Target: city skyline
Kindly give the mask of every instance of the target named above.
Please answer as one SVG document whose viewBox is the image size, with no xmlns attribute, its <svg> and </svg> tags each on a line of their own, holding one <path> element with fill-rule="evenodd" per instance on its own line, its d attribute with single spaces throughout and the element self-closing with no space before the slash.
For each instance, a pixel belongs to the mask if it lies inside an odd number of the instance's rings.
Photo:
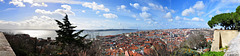
<svg viewBox="0 0 240 56">
<path fill-rule="evenodd" d="M 142 1 L 134 0 L 119 0 L 117 1 L 109 0 L 56 0 L 0 0 L 0 29 L 57 29 L 58 27 L 54 19 L 61 20 L 65 15 L 65 13 L 69 15 L 69 19 L 74 25 L 78 26 L 77 29 L 162 29 L 185 28 L 209 28 L 207 22 L 215 15 L 223 13 L 235 12 L 236 7 L 240 5 L 240 0 L 199 0 L 189 1 L 167 0 L 140 0 Z"/>
</svg>

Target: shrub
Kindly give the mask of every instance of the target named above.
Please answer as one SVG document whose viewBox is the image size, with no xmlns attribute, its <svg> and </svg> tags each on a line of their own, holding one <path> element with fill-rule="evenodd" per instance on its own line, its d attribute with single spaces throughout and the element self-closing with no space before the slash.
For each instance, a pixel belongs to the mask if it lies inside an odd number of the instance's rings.
<svg viewBox="0 0 240 56">
<path fill-rule="evenodd" d="M 208 52 L 203 53 L 205 54 L 201 54 L 201 56 L 222 56 L 226 53 L 224 52 L 214 52 L 210 51 Z"/>
</svg>

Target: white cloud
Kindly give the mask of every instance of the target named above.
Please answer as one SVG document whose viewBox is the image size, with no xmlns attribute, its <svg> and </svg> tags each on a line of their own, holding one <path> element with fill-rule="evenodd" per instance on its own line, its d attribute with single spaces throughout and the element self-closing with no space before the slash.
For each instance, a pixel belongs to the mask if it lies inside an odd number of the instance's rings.
<svg viewBox="0 0 240 56">
<path fill-rule="evenodd" d="M 182 16 L 187 16 L 191 13 L 195 13 L 195 10 L 194 9 L 190 7 L 189 9 L 185 9 L 182 13 Z"/>
<path fill-rule="evenodd" d="M 171 12 L 169 12 L 165 14 L 167 15 L 163 16 L 168 19 L 169 22 L 173 21 L 172 17 Z"/>
<path fill-rule="evenodd" d="M 46 16 L 38 16 L 40 17 L 36 16 L 34 16 L 30 19 L 19 22 L 7 21 L 1 21 L 0 19 L 0 26 L 1 24 L 0 28 L 3 29 L 57 29 L 57 25 L 54 19 L 55 18 L 53 18 Z"/>
<path fill-rule="evenodd" d="M 170 12 L 166 13 L 167 14 L 163 17 L 170 19 L 172 19 L 172 17 L 171 12 Z"/>
<path fill-rule="evenodd" d="M 215 4 L 213 9 L 211 9 L 208 13 L 204 14 L 204 18 L 205 17 L 213 13 L 216 13 L 217 10 L 219 10 L 227 8 L 235 8 L 239 5 L 235 5 L 240 3 L 240 0 L 213 0 L 213 2 L 217 1 L 221 1 L 219 3 Z M 232 6 L 229 6 L 230 5 Z M 235 11 L 235 10 L 234 9 L 234 11 Z M 223 12 L 223 11 L 222 10 L 222 12 Z"/>
<path fill-rule="evenodd" d="M 67 5 L 61 5 L 61 7 L 66 9 L 67 10 L 71 10 L 71 6 Z"/>
<path fill-rule="evenodd" d="M 84 13 L 87 11 L 83 10 L 81 11 Z"/>
<path fill-rule="evenodd" d="M 154 24 L 157 24 L 159 22 L 154 22 Z"/>
<path fill-rule="evenodd" d="M 197 17 L 192 18 L 193 21 L 204 21 L 204 20 Z"/>
<path fill-rule="evenodd" d="M 122 10 L 128 12 L 130 12 L 130 10 L 127 10 L 125 5 L 120 5 L 122 6 L 118 6 L 117 9 L 118 10 Z"/>
<path fill-rule="evenodd" d="M 103 10 L 103 11 L 108 12 L 111 11 L 107 8 L 105 8 L 103 4 L 98 5 L 98 4 L 94 2 L 90 3 L 88 2 L 86 2 L 82 4 L 82 6 L 90 8 L 94 10 Z"/>
<path fill-rule="evenodd" d="M 220 0 L 210 0 L 210 2 L 215 2 Z"/>
<path fill-rule="evenodd" d="M 132 6 L 137 9 L 141 6 L 137 3 L 133 3 L 135 4 L 130 3 L 130 6 Z"/>
<path fill-rule="evenodd" d="M 96 14 L 99 14 L 100 12 L 101 11 L 97 11 Z"/>
<path fill-rule="evenodd" d="M 23 2 L 26 2 L 32 4 L 33 2 L 33 0 L 23 0 Z"/>
<path fill-rule="evenodd" d="M 205 21 L 203 19 L 196 17 L 194 17 L 191 19 L 184 17 L 183 20 L 187 20 L 196 21 Z"/>
<path fill-rule="evenodd" d="M 200 12 L 199 10 L 198 15 L 199 16 L 203 16 L 201 15 L 205 13 L 204 12 Z"/>
<path fill-rule="evenodd" d="M 222 12 L 218 10 L 217 9 L 216 14 L 221 14 Z"/>
<path fill-rule="evenodd" d="M 197 9 L 197 15 L 200 16 L 203 14 L 204 14 L 204 12 L 200 12 L 200 10 L 204 9 L 205 5 L 204 5 L 203 1 L 197 1 L 195 5 L 194 6 L 189 8 L 182 11 L 182 16 L 189 16 L 189 14 L 194 14 Z"/>
<path fill-rule="evenodd" d="M 221 2 L 227 3 L 225 2 L 236 3 L 240 3 L 240 0 L 221 0 Z"/>
<path fill-rule="evenodd" d="M 139 13 L 140 17 L 142 17 L 144 21 L 148 23 L 148 24 L 152 24 L 152 23 L 156 22 L 153 18 L 152 20 L 152 15 L 151 14 L 144 11 L 141 13 Z M 137 18 L 136 20 L 141 20 Z"/>
<path fill-rule="evenodd" d="M 43 2 L 39 4 L 40 3 L 33 2 L 36 0 L 13 0 L 8 3 L 11 4 L 18 6 L 16 7 L 23 7 L 27 6 L 23 3 L 27 3 L 31 4 L 31 7 L 37 6 L 40 7 L 40 6 L 47 7 L 47 4 L 43 3 Z"/>
<path fill-rule="evenodd" d="M 141 20 L 138 18 L 136 18 L 136 20 Z"/>
<path fill-rule="evenodd" d="M 175 20 L 180 20 L 182 18 L 178 16 L 177 17 L 176 15 Z"/>
<path fill-rule="evenodd" d="M 229 7 L 227 5 L 231 3 L 227 3 L 221 2 L 223 3 L 219 3 L 215 5 L 215 8 L 214 8 L 204 15 L 204 17 L 205 17 L 215 12 L 220 9 L 224 8 L 225 7 Z"/>
<path fill-rule="evenodd" d="M 47 14 L 53 14 L 54 12 L 44 10 L 38 9 L 35 10 L 36 13 Z"/>
<path fill-rule="evenodd" d="M 62 8 L 65 8 L 63 9 L 58 9 L 54 11 L 53 12 L 40 9 L 36 9 L 35 11 L 36 13 L 45 14 L 60 14 L 64 16 L 66 14 L 64 13 L 71 15 L 75 15 L 75 13 L 71 11 L 71 6 L 67 5 L 61 5 Z"/>
<path fill-rule="evenodd" d="M 231 10 L 226 10 L 226 13 L 229 13 L 230 11 Z"/>
<path fill-rule="evenodd" d="M 73 0 L 33 0 L 33 2 L 40 3 L 44 2 L 45 3 L 56 3 L 69 4 L 80 4 L 84 3 L 79 1 Z"/>
<path fill-rule="evenodd" d="M 168 19 L 169 22 L 172 22 L 174 20 L 172 19 Z"/>
<path fill-rule="evenodd" d="M 166 7 L 163 8 L 166 10 L 168 10 L 168 8 Z"/>
<path fill-rule="evenodd" d="M 47 7 L 48 5 L 44 3 L 38 4 L 40 3 L 34 3 L 30 6 L 32 7 L 36 6 L 39 7 L 44 6 L 42 7 Z"/>
<path fill-rule="evenodd" d="M 114 14 L 111 13 L 107 13 L 102 15 L 106 18 L 118 18 L 118 16 Z"/>
<path fill-rule="evenodd" d="M 125 9 L 127 7 L 125 5 L 121 5 L 120 7 L 121 9 Z"/>
<path fill-rule="evenodd" d="M 17 7 L 25 7 L 27 5 L 23 4 L 22 0 L 13 0 L 8 3 L 10 4 L 17 5 Z"/>
<path fill-rule="evenodd" d="M 159 6 L 152 3 L 148 3 L 149 6 L 155 8 L 153 9 L 157 9 L 163 12 L 165 11 L 162 5 L 159 5 Z"/>
<path fill-rule="evenodd" d="M 4 0 L 0 0 L 0 2 L 4 2 Z"/>
<path fill-rule="evenodd" d="M 134 15 L 131 16 L 134 18 L 136 18 L 136 20 L 141 20 L 137 17 L 138 16 L 134 14 Z"/>
<path fill-rule="evenodd" d="M 173 10 L 169 10 L 173 13 L 175 13 L 175 11 Z"/>
<path fill-rule="evenodd" d="M 146 23 L 150 24 L 153 22 L 149 21 Z"/>
<path fill-rule="evenodd" d="M 214 15 L 209 15 L 209 18 L 212 18 L 213 16 Z"/>
<path fill-rule="evenodd" d="M 152 7 L 150 8 L 152 9 L 159 10 L 163 12 L 169 12 L 174 13 L 176 12 L 172 9 L 167 8 L 169 7 L 164 7 L 161 5 L 157 5 L 152 3 L 148 3 L 148 6 Z"/>
<path fill-rule="evenodd" d="M 2 10 L 3 11 L 7 11 L 16 10 L 16 8 L 9 8 Z"/>
<path fill-rule="evenodd" d="M 203 2 L 204 1 L 197 1 L 195 5 L 192 7 L 198 10 L 202 10 L 205 6 Z"/>
<path fill-rule="evenodd" d="M 132 15 L 133 19 L 134 18 L 138 17 L 136 15 Z"/>
<path fill-rule="evenodd" d="M 216 12 L 214 13 L 218 14 L 225 13 L 229 13 L 231 11 L 229 10 L 224 11 L 216 10 Z"/>
<path fill-rule="evenodd" d="M 149 9 L 149 8 L 144 6 L 143 8 L 142 6 L 142 11 L 148 11 Z"/>
<path fill-rule="evenodd" d="M 143 18 L 145 19 L 143 20 L 151 20 L 152 19 L 152 15 L 151 14 L 146 12 L 143 12 L 138 14 Z"/>
</svg>

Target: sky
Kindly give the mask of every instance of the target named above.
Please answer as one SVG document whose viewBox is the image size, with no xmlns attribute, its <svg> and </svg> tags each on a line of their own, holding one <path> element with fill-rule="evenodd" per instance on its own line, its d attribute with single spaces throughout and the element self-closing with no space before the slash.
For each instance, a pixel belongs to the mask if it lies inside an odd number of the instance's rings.
<svg viewBox="0 0 240 56">
<path fill-rule="evenodd" d="M 164 29 L 185 28 L 209 28 L 207 23 L 213 16 L 218 14 L 225 13 L 235 12 L 236 8 L 240 5 L 240 0 L 184 0 L 186 1 L 180 0 L 0 0 L 0 29 L 59 29 L 55 21 L 56 20 L 62 20 L 66 13 L 69 17 L 69 20 L 73 25 L 78 26 L 76 29 Z"/>
</svg>

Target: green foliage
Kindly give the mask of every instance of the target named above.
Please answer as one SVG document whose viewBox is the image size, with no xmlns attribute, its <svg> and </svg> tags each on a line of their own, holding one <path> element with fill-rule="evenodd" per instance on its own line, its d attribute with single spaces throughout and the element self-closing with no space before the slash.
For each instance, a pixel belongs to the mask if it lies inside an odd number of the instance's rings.
<svg viewBox="0 0 240 56">
<path fill-rule="evenodd" d="M 220 48 L 221 51 L 228 50 L 228 46 L 224 46 L 226 47 Z"/>
<path fill-rule="evenodd" d="M 216 26 L 221 26 L 225 28 L 226 29 L 230 29 L 235 30 L 239 28 L 238 25 L 239 27 L 240 20 L 240 16 L 239 15 L 240 11 L 238 10 L 240 10 L 240 6 L 239 5 L 237 9 L 236 10 L 238 11 L 229 13 L 224 13 L 216 15 L 213 17 L 212 18 L 210 21 L 208 21 L 209 28 L 210 27 L 212 28 Z"/>
<path fill-rule="evenodd" d="M 211 48 L 211 46 L 212 42 L 210 41 L 211 42 L 207 42 L 207 48 Z"/>
<path fill-rule="evenodd" d="M 34 56 L 35 55 L 36 56 L 37 55 L 36 51 L 37 53 L 37 50 L 35 50 L 35 40 L 34 42 L 35 39 L 30 38 L 30 36 L 22 34 L 23 35 L 18 34 L 14 35 L 16 34 L 8 33 L 4 33 L 5 36 L 11 46 L 11 47 L 16 55 L 17 56 Z"/>
<path fill-rule="evenodd" d="M 236 13 L 240 14 L 240 7 L 239 5 L 236 9 Z"/>
<path fill-rule="evenodd" d="M 210 51 L 208 52 L 203 53 L 205 54 L 201 54 L 201 56 L 222 56 L 226 53 L 224 52 L 214 52 Z"/>
<path fill-rule="evenodd" d="M 182 48 L 187 48 L 194 49 L 194 50 L 202 48 L 207 47 L 206 37 L 205 39 L 204 36 L 202 32 L 195 32 L 195 34 L 190 34 L 187 40 L 181 43 L 180 46 Z"/>
<path fill-rule="evenodd" d="M 172 55 L 181 56 L 200 56 L 200 54 L 194 50 L 187 48 L 183 48 L 179 49 L 173 52 L 175 53 Z"/>
<path fill-rule="evenodd" d="M 92 44 L 90 43 L 86 43 L 88 44 L 84 43 L 84 40 L 87 35 L 83 36 L 79 36 L 79 34 L 80 34 L 85 30 L 81 30 L 75 33 L 73 32 L 77 31 L 73 29 L 77 27 L 78 26 L 72 26 L 72 25 L 69 21 L 67 14 L 63 19 L 63 22 L 61 22 L 57 20 L 55 20 L 59 26 L 59 28 L 62 28 L 60 30 L 56 30 L 58 37 L 56 37 L 56 39 L 57 43 L 61 43 L 58 45 L 61 45 L 62 49 L 61 48 L 62 52 L 64 50 L 66 46 L 71 47 L 69 46 L 74 47 L 82 48 L 83 49 L 88 47 L 88 45 Z"/>
</svg>

